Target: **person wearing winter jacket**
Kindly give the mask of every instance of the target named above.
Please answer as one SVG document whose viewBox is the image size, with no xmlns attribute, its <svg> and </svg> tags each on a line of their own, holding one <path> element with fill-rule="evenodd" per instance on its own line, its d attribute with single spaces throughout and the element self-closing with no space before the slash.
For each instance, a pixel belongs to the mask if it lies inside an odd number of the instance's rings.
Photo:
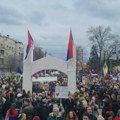
<svg viewBox="0 0 120 120">
<path fill-rule="evenodd" d="M 61 104 L 61 109 L 63 110 L 59 111 L 59 108 L 57 104 L 54 104 L 53 107 L 53 112 L 49 114 L 48 120 L 61 120 L 62 118 L 62 116 L 64 112 L 64 109 Z"/>
<path fill-rule="evenodd" d="M 16 109 L 16 105 L 17 104 L 13 103 L 10 108 L 10 110 L 9 108 L 6 114 L 5 120 L 17 120 L 18 114 L 18 110 Z"/>
</svg>

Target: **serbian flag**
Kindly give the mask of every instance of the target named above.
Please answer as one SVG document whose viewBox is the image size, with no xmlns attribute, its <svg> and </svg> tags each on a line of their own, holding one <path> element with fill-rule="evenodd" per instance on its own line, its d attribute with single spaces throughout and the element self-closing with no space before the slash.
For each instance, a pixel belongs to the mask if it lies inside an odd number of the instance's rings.
<svg viewBox="0 0 120 120">
<path fill-rule="evenodd" d="M 28 42 L 25 55 L 25 59 L 27 59 L 30 49 L 33 47 L 33 40 L 31 35 L 28 29 Z"/>
<path fill-rule="evenodd" d="M 69 43 L 68 44 L 67 57 L 67 62 L 68 60 L 73 58 L 73 44 L 74 46 L 73 40 L 72 31 L 70 30 Z"/>
</svg>

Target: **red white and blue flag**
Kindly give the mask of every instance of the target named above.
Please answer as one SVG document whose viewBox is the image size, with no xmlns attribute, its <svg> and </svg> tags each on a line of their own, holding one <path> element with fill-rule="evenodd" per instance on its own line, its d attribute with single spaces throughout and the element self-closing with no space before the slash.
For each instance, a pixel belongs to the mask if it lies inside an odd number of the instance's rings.
<svg viewBox="0 0 120 120">
<path fill-rule="evenodd" d="M 73 58 L 73 47 L 74 43 L 73 40 L 72 31 L 70 29 L 70 33 L 68 46 L 67 57 L 67 62 L 68 60 Z"/>
<path fill-rule="evenodd" d="M 26 50 L 25 59 L 27 59 L 30 49 L 33 47 L 33 40 L 31 35 L 28 29 L 28 42 Z"/>
</svg>

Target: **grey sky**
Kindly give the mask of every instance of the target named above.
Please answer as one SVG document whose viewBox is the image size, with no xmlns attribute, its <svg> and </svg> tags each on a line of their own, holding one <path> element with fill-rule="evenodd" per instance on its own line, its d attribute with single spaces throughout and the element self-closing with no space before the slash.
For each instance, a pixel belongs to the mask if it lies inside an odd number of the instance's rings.
<svg viewBox="0 0 120 120">
<path fill-rule="evenodd" d="M 0 7 L 0 32 L 5 35 L 9 34 L 12 38 L 16 39 L 25 43 L 27 43 L 27 29 L 29 29 L 32 36 L 36 44 L 43 48 L 44 50 L 47 49 L 47 51 L 51 53 L 55 56 L 60 57 L 65 59 L 67 51 L 67 47 L 70 29 L 71 28 L 72 28 L 73 36 L 75 44 L 83 46 L 85 50 L 89 51 L 90 46 L 90 42 L 88 40 L 86 32 L 89 26 L 95 26 L 102 25 L 106 26 L 110 26 L 115 34 L 120 34 L 120 23 L 119 25 L 120 17 L 120 0 L 1 0 Z"/>
</svg>

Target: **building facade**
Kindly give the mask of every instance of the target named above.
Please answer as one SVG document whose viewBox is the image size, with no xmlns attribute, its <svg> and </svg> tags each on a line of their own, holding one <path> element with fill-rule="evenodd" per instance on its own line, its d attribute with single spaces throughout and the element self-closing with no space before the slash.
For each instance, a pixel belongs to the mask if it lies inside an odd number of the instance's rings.
<svg viewBox="0 0 120 120">
<path fill-rule="evenodd" d="M 14 70 L 16 66 L 21 64 L 21 63 L 23 56 L 23 43 L 13 39 L 8 36 L 10 35 L 4 36 L 3 37 L 0 33 L 0 72 L 10 72 L 12 69 L 14 72 L 13 68 Z"/>
</svg>

